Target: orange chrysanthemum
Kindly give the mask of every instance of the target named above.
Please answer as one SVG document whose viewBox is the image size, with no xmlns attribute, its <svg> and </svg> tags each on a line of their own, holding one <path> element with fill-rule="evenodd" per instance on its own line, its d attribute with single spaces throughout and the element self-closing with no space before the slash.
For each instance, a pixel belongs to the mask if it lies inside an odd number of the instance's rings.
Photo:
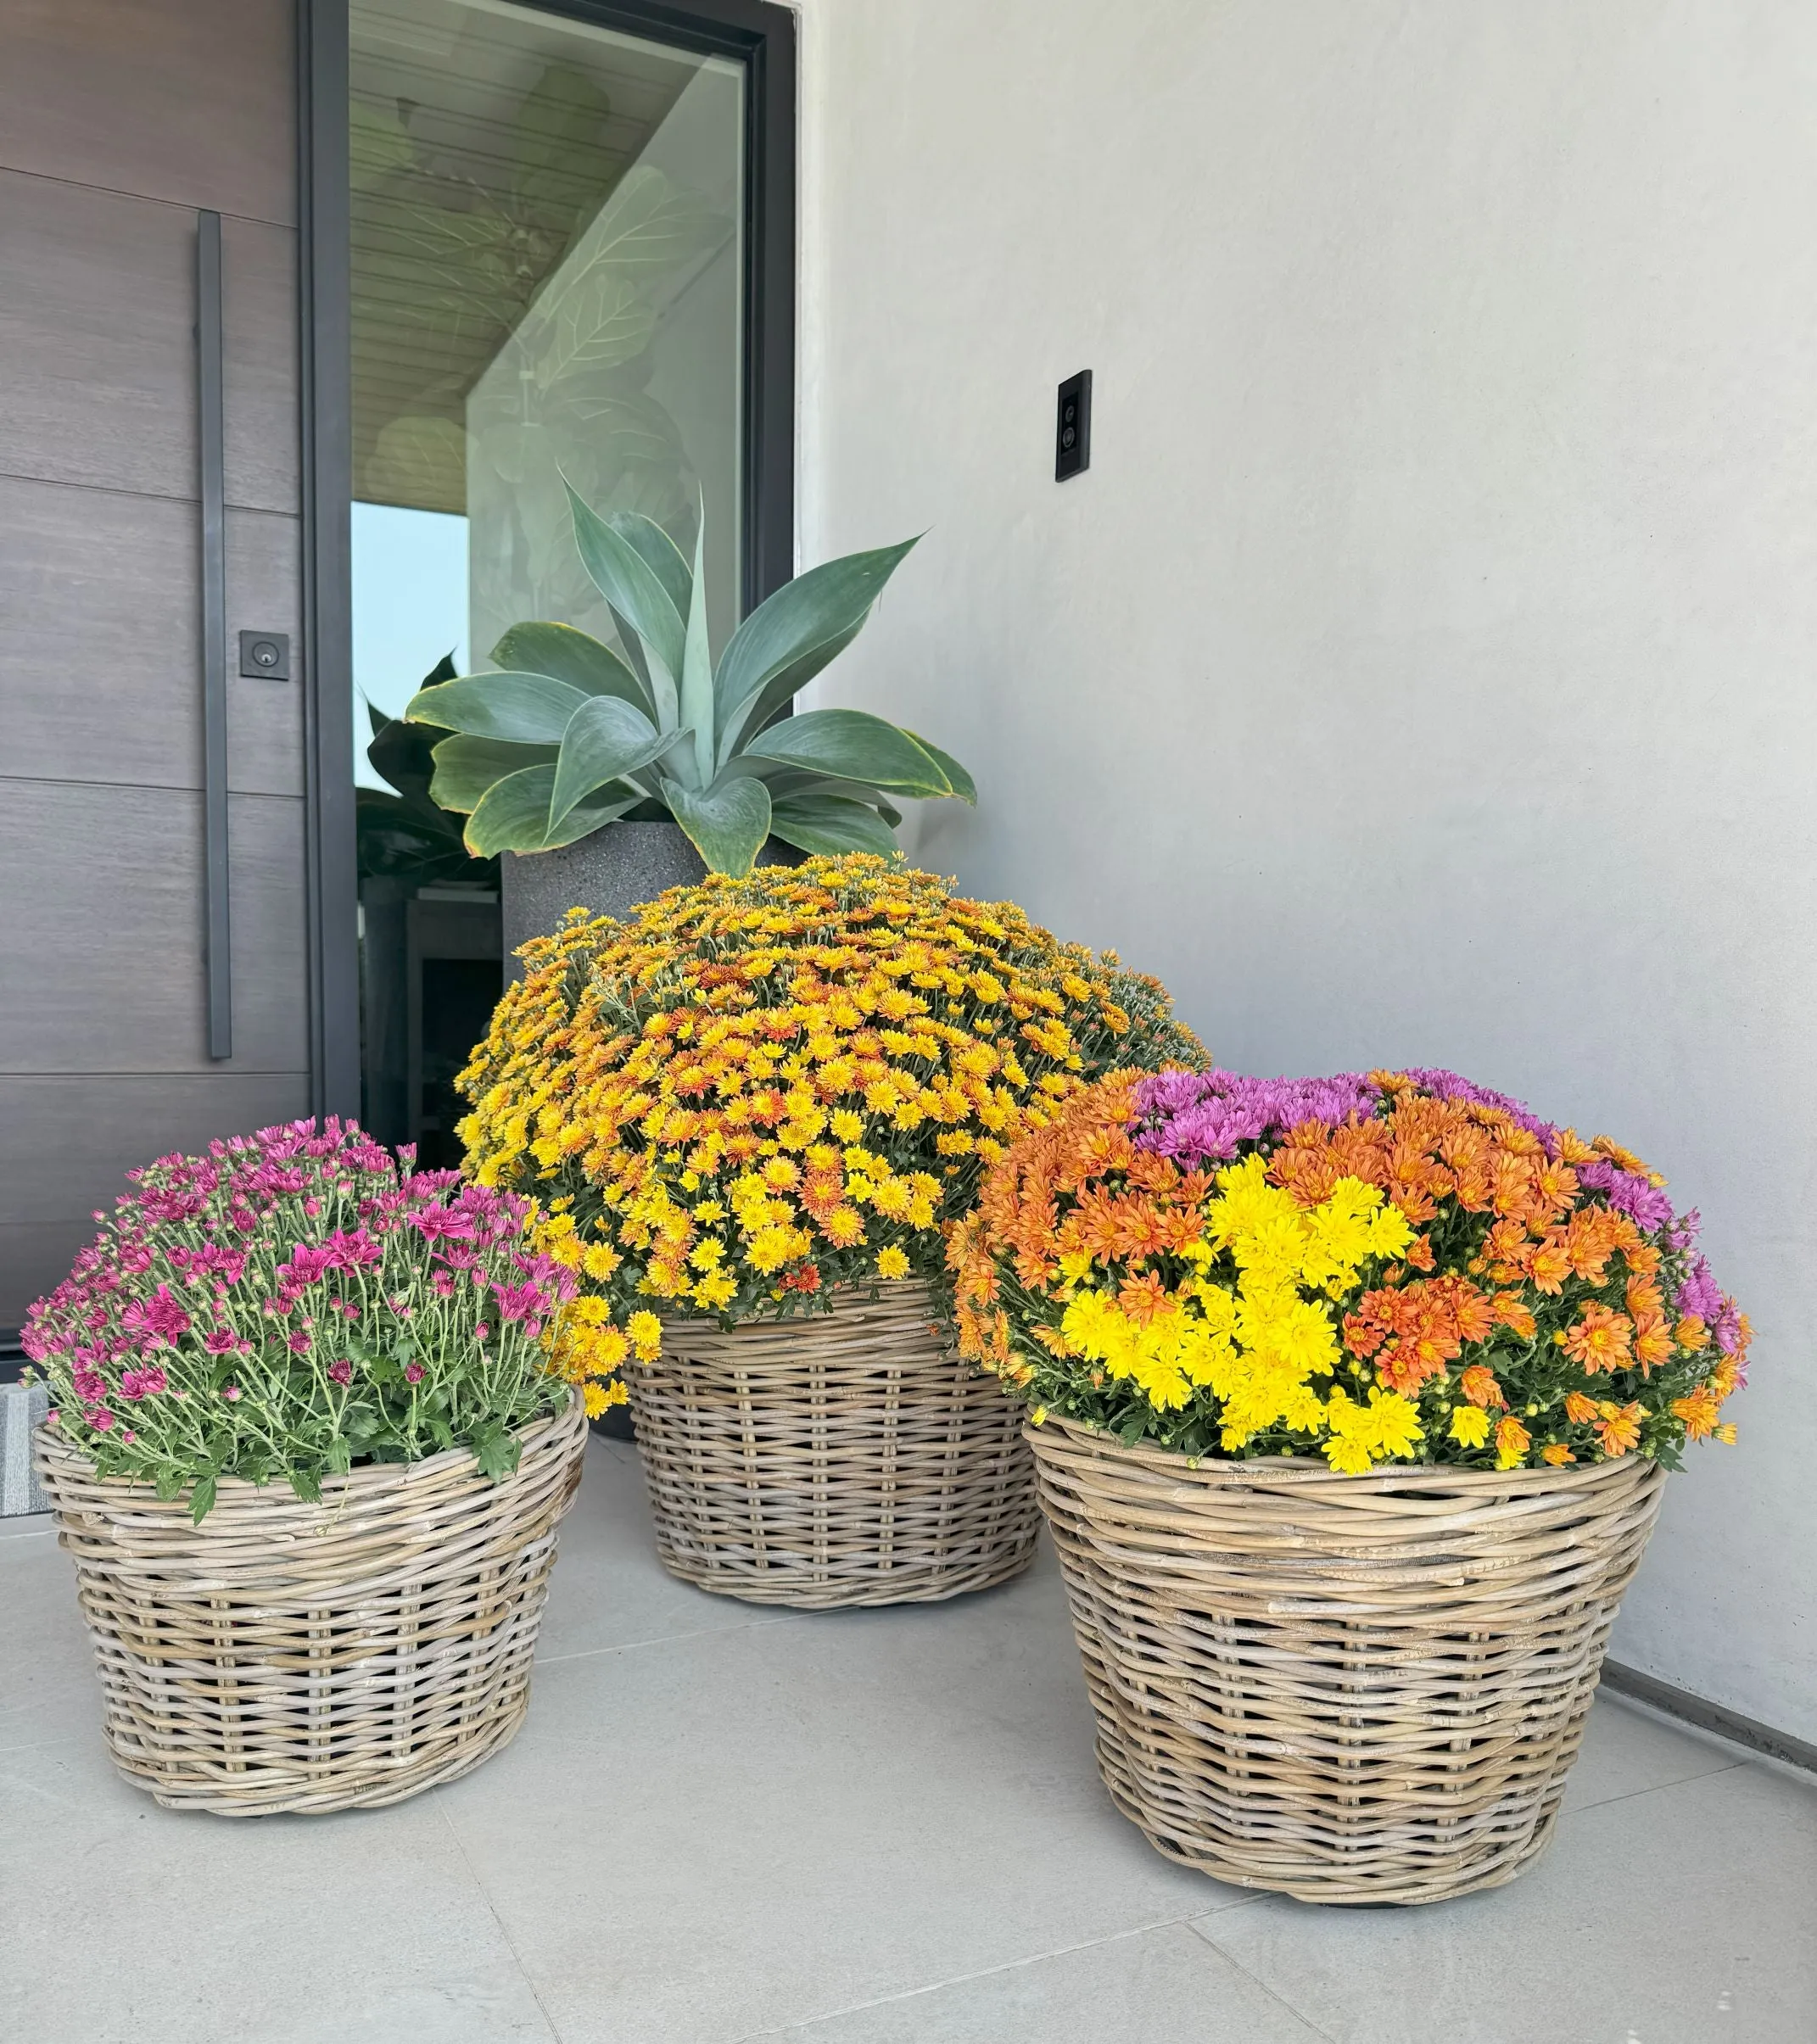
<svg viewBox="0 0 1817 2044">
<path fill-rule="evenodd" d="M 1507 1402 L 1494 1371 L 1485 1365 L 1479 1364 L 1464 1369 L 1460 1380 L 1460 1388 L 1464 1397 L 1473 1405 L 1484 1408 L 1505 1408 Z"/>
<path fill-rule="evenodd" d="M 1589 1374 L 1612 1371 L 1628 1364 L 1633 1326 L 1626 1316 L 1596 1303 L 1585 1305 L 1575 1324 L 1566 1332 L 1563 1346 L 1567 1354 Z"/>
<path fill-rule="evenodd" d="M 1637 1401 L 1619 1407 L 1612 1402 L 1604 1404 L 1593 1427 L 1607 1455 L 1614 1460 L 1624 1455 L 1639 1444 L 1642 1409 Z"/>
</svg>

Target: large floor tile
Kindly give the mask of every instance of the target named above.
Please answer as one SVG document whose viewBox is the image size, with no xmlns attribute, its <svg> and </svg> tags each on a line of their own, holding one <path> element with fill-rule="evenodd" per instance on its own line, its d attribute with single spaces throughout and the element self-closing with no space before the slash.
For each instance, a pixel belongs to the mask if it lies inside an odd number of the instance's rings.
<svg viewBox="0 0 1817 2044">
<path fill-rule="evenodd" d="M 557 1560 L 538 1646 L 539 1661 L 718 1629 L 735 1629 L 775 1620 L 774 1611 L 700 1590 L 670 1576 L 657 1559 L 640 1462 L 635 1448 L 596 1436 L 589 1442 L 584 1480 L 561 1529 Z"/>
<path fill-rule="evenodd" d="M 1567 1780 L 1563 1809 L 1569 1812 L 1722 1771 L 1742 1763 L 1737 1754 L 1719 1744 L 1660 1721 L 1604 1690 L 1597 1697 L 1575 1765 Z"/>
<path fill-rule="evenodd" d="M 793 2044 L 1321 2044 L 1317 2032 L 1182 1925 L 1170 1925 L 1013 1967 L 776 2033 Z"/>
<path fill-rule="evenodd" d="M 1512 1885 L 1450 1903 L 1405 1910 L 1322 1910 L 1277 1898 L 1197 1920 L 1194 1929 L 1340 2044 L 1809 2044 L 1817 2035 L 1817 1793 L 1747 1765 L 1581 1809 L 1563 1819 L 1546 1857 Z"/>
<path fill-rule="evenodd" d="M 0 1525 L 31 1523 L 36 1530 L 0 1539 L 0 1753 L 90 1730 L 99 1739 L 101 1696 L 88 1639 L 77 1602 L 73 1567 L 58 1546 L 47 1519 L 31 1522 L 0 1522 Z"/>
<path fill-rule="evenodd" d="M 1163 1861 L 1112 1808 L 1094 1771 L 1089 1716 L 1056 1571 L 1047 1561 L 1028 1578 L 953 1604 L 814 1617 L 555 1663 L 539 1671 L 529 1725 L 512 1750 L 442 1797 L 566 2044 L 713 2044 L 1246 1898 Z"/>
<path fill-rule="evenodd" d="M 0 1756 L 0 1924 L 7 1926 L 0 1968 L 0 2035 L 29 2044 L 551 2044 L 551 2031 L 444 1814 L 432 1796 L 385 1810 L 328 1817 L 238 1820 L 164 1810 L 118 1779 L 96 1738 Z"/>
</svg>

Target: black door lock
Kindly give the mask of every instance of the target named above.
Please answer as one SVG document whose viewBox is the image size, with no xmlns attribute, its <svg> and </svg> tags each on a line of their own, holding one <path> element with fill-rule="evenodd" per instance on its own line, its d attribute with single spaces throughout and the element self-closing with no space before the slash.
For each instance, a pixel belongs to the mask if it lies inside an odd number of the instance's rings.
<svg viewBox="0 0 1817 2044">
<path fill-rule="evenodd" d="M 253 630 L 242 630 L 239 634 L 239 673 L 242 678 L 273 679 L 285 681 L 291 679 L 288 634 Z"/>
</svg>

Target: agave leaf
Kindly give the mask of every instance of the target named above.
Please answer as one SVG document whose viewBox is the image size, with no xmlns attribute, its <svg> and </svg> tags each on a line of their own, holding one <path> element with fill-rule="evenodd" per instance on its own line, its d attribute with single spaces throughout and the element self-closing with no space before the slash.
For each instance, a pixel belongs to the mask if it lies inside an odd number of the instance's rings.
<svg viewBox="0 0 1817 2044">
<path fill-rule="evenodd" d="M 743 757 L 775 759 L 789 766 L 818 771 L 833 778 L 862 782 L 886 791 L 919 797 L 945 797 L 955 792 L 942 768 L 913 738 L 902 729 L 868 712 L 847 709 L 815 710 L 786 720 L 760 734 L 746 746 Z"/>
<path fill-rule="evenodd" d="M 739 754 L 724 767 L 718 778 L 719 784 L 741 774 L 762 779 L 769 790 L 773 806 L 786 796 L 808 791 L 852 800 L 876 809 L 892 827 L 901 824 L 903 813 L 875 787 L 858 781 L 830 778 L 818 769 L 802 768 L 748 753 Z"/>
<path fill-rule="evenodd" d="M 562 741 L 550 801 L 546 823 L 551 832 L 560 829 L 573 809 L 595 790 L 663 755 L 674 742 L 669 734 L 660 733 L 637 708 L 615 697 L 593 697 L 576 712 Z M 611 799 L 621 799 L 621 790 Z"/>
<path fill-rule="evenodd" d="M 605 805 L 583 804 L 572 810 L 558 830 L 548 828 L 549 805 L 556 768 L 545 763 L 524 768 L 501 779 L 489 789 L 467 821 L 464 841 L 475 857 L 489 857 L 503 851 L 532 854 L 573 842 L 621 816 L 643 798 L 635 795 Z"/>
<path fill-rule="evenodd" d="M 567 490 L 577 546 L 586 571 L 616 614 L 621 612 L 643 645 L 659 726 L 668 727 L 679 723 L 676 684 L 683 664 L 685 630 L 684 621 L 660 579 L 631 543 L 590 510 L 569 484 Z"/>
<path fill-rule="evenodd" d="M 561 679 L 534 673 L 497 672 L 471 675 L 418 691 L 405 708 L 406 719 L 481 737 L 523 743 L 558 744 L 574 711 L 590 698 Z"/>
<path fill-rule="evenodd" d="M 644 646 L 628 618 L 618 610 L 608 605 L 623 658 L 644 687 L 653 714 L 660 720 L 660 713 Z"/>
<path fill-rule="evenodd" d="M 546 763 L 523 768 L 501 779 L 488 789 L 469 818 L 464 835 L 468 851 L 477 857 L 489 857 L 503 851 L 531 852 L 545 849 L 547 835 L 549 803 L 556 771 L 554 765 Z"/>
<path fill-rule="evenodd" d="M 663 783 L 663 799 L 711 871 L 741 877 L 749 873 L 769 830 L 771 803 L 763 782 L 748 776 L 736 776 L 706 790 L 691 790 L 670 779 Z"/>
<path fill-rule="evenodd" d="M 653 717 L 656 705 L 646 684 L 618 653 L 591 635 L 564 623 L 525 622 L 508 629 L 491 652 L 492 661 L 501 669 L 545 673 L 590 695 L 618 697 Z"/>
<path fill-rule="evenodd" d="M 746 734 L 754 734 L 766 728 L 812 679 L 829 665 L 856 638 L 869 617 L 868 612 L 847 629 L 812 648 L 799 659 L 776 671 L 736 712 L 723 733 L 718 755 L 721 765 L 735 756 Z"/>
<path fill-rule="evenodd" d="M 875 809 L 892 829 L 903 822 L 903 813 L 877 790 L 859 783 L 842 780 L 829 780 L 804 774 L 802 782 L 816 795 L 850 800 Z M 774 780 L 769 780 L 774 807 L 781 796 L 803 791 L 794 786 L 780 787 Z"/>
<path fill-rule="evenodd" d="M 976 790 L 971 776 L 956 759 L 928 740 L 912 732 L 908 734 L 933 760 L 944 773 L 949 783 L 952 795 L 976 807 Z"/>
<path fill-rule="evenodd" d="M 698 786 L 704 788 L 713 780 L 714 766 L 714 684 L 706 614 L 704 560 L 704 510 L 697 525 L 686 625 L 683 665 L 679 679 L 679 720 L 694 731 L 695 773 Z"/>
<path fill-rule="evenodd" d="M 694 574 L 686 559 L 668 533 L 657 522 L 639 512 L 621 511 L 611 514 L 605 522 L 630 545 L 657 578 L 681 618 L 688 617 Z"/>
<path fill-rule="evenodd" d="M 441 809 L 470 813 L 494 783 L 528 766 L 555 763 L 558 749 L 551 746 L 526 746 L 495 740 L 456 735 L 444 739 L 433 747 L 434 775 L 429 788 L 430 797 Z"/>
<path fill-rule="evenodd" d="M 548 831 L 541 849 L 552 850 L 576 841 L 623 816 L 647 798 L 640 792 L 635 792 L 605 802 L 584 801 L 570 811 L 562 824 Z"/>
<path fill-rule="evenodd" d="M 877 810 L 855 800 L 808 790 L 774 800 L 769 829 L 774 835 L 809 853 L 838 854 L 847 852 L 865 852 L 890 856 L 900 850 L 892 830 Z"/>
<path fill-rule="evenodd" d="M 893 571 L 917 541 L 911 539 L 895 546 L 845 556 L 808 571 L 778 589 L 741 623 L 721 656 L 716 683 L 720 758 L 723 762 L 752 719 L 746 706 L 785 670 L 802 667 L 803 682 L 851 640 Z M 812 656 L 825 649 L 823 656 L 814 664 Z"/>
</svg>

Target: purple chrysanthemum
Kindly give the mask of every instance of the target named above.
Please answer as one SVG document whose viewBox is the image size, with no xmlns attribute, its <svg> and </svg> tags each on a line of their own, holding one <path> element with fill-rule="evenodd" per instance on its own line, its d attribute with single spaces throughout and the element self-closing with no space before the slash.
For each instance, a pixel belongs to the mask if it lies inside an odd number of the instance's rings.
<svg viewBox="0 0 1817 2044">
<path fill-rule="evenodd" d="M 1209 1073 L 1168 1072 L 1142 1081 L 1137 1089 L 1137 1108 L 1143 1125 L 1136 1138 L 1138 1147 L 1159 1153 L 1188 1166 L 1229 1159 L 1240 1145 L 1314 1120 L 1334 1125 L 1373 1110 L 1379 1097 L 1363 1074 L 1305 1079 L 1261 1079 L 1216 1069 Z"/>
<path fill-rule="evenodd" d="M 1638 1226 L 1651 1231 L 1665 1228 L 1674 1219 L 1669 1195 L 1639 1174 L 1622 1170 L 1606 1159 L 1598 1157 L 1576 1167 L 1580 1185 L 1604 1193 L 1609 1206 L 1629 1215 Z"/>
</svg>

